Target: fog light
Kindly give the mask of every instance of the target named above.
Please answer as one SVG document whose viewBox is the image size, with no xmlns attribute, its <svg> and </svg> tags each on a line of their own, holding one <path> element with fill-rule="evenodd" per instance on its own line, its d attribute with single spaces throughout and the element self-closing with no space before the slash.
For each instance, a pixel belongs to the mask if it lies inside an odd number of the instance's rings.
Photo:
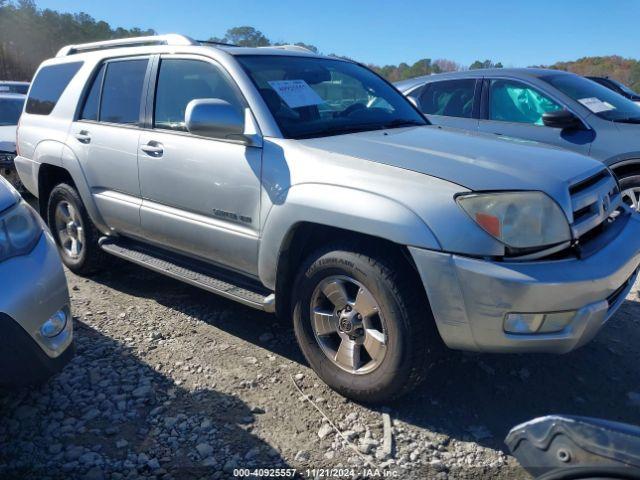
<svg viewBox="0 0 640 480">
<path fill-rule="evenodd" d="M 568 312 L 543 313 L 512 313 L 508 314 L 505 320 L 504 327 L 505 332 L 519 334 L 544 333 L 555 333 L 563 330 L 571 321 L 575 315 L 576 311 L 566 311 Z"/>
<path fill-rule="evenodd" d="M 524 334 L 534 333 L 538 331 L 544 319 L 545 315 L 543 314 L 513 313 L 509 313 L 505 319 L 504 330 L 509 333 Z"/>
<path fill-rule="evenodd" d="M 40 333 L 45 337 L 49 338 L 54 337 L 59 334 L 63 331 L 66 325 L 67 321 L 67 315 L 65 311 L 61 310 L 50 317 L 47 321 L 43 323 L 40 329 Z"/>
<path fill-rule="evenodd" d="M 549 313 L 545 315 L 545 319 L 542 326 L 539 331 L 539 333 L 552 333 L 561 331 L 566 328 L 573 319 L 576 313 L 575 311 L 567 311 L 563 312 Z"/>
</svg>

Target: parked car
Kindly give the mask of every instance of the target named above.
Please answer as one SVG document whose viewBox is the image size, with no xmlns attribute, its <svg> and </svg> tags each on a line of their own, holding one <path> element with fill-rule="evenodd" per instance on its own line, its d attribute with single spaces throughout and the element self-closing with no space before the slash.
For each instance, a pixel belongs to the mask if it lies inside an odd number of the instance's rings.
<svg viewBox="0 0 640 480">
<path fill-rule="evenodd" d="M 14 160 L 16 153 L 16 131 L 18 122 L 26 99 L 26 95 L 13 93 L 0 94 L 0 175 L 4 177 L 18 190 L 22 190 L 22 186 L 14 166 Z"/>
<path fill-rule="evenodd" d="M 10 93 L 27 94 L 29 87 L 30 83 L 21 81 L 10 81 L 0 80 L 0 93 Z"/>
<path fill-rule="evenodd" d="M 4 179 L 0 177 L 0 283 L 2 291 L 0 298 L 0 326 L 2 330 L 0 337 L 0 386 L 14 386 L 42 382 L 63 367 L 73 355 L 72 332 L 72 322 L 67 284 L 54 239 L 36 212 L 22 199 L 17 191 Z"/>
<path fill-rule="evenodd" d="M 612 78 L 607 77 L 587 76 L 587 78 L 600 84 L 629 99 L 636 103 L 640 103 L 640 94 L 639 94 L 623 83 L 616 80 Z"/>
<path fill-rule="evenodd" d="M 555 70 L 524 68 L 509 69 L 474 70 L 421 77 L 397 83 L 395 87 L 412 99 L 434 124 L 547 143 L 575 151 L 599 160 L 611 168 L 619 180 L 625 202 L 636 210 L 640 209 L 640 106 L 603 86 L 575 74 Z"/>
<path fill-rule="evenodd" d="M 640 219 L 622 203 L 616 180 L 603 164 L 578 153 L 515 140 L 430 126 L 421 113 L 387 81 L 357 63 L 291 48 L 248 48 L 202 43 L 177 35 L 111 41 L 65 47 L 37 70 L 21 121 L 16 164 L 23 183 L 39 200 L 41 215 L 48 220 L 67 268 L 81 274 L 99 268 L 108 253 L 261 310 L 292 318 L 297 339 L 306 358 L 325 383 L 347 396 L 366 402 L 386 401 L 410 390 L 425 377 L 426 367 L 440 355 L 441 339 L 450 348 L 490 352 L 568 352 L 589 341 L 617 309 L 634 282 L 640 260 Z"/>
</svg>

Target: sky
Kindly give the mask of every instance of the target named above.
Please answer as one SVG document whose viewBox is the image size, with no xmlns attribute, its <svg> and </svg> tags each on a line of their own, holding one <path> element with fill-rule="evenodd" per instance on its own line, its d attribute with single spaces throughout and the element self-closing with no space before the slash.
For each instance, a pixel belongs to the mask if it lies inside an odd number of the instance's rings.
<svg viewBox="0 0 640 480">
<path fill-rule="evenodd" d="M 345 55 L 362 62 L 381 65 L 405 62 L 410 64 L 422 58 L 447 58 L 467 66 L 475 60 L 491 59 L 513 67 L 546 64 L 588 56 L 617 54 L 625 57 L 640 58 L 640 0 L 538 0 L 534 1 L 474 0 L 408 0 L 401 2 L 370 0 L 321 0 L 312 2 L 296 0 L 105 0 L 35 0 L 38 7 L 73 13 L 85 12 L 97 19 L 107 21 L 111 26 L 151 28 L 160 33 L 181 33 L 197 39 L 206 39 L 212 36 L 222 37 L 228 28 L 244 25 L 254 26 L 272 40 L 294 43 L 300 41 L 317 46 L 322 53 Z"/>
</svg>

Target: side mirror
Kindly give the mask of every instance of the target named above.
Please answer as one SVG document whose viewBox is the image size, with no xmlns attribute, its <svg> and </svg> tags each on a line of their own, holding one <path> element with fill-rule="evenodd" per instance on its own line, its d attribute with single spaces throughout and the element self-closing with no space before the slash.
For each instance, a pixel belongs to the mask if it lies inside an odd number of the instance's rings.
<svg viewBox="0 0 640 480">
<path fill-rule="evenodd" d="M 567 110 L 558 110 L 556 111 L 548 112 L 543 114 L 542 119 L 545 126 L 553 128 L 568 129 L 575 128 L 577 129 L 582 127 L 582 123 L 577 116 L 576 116 L 571 112 Z"/>
<path fill-rule="evenodd" d="M 228 102 L 221 99 L 213 98 L 207 99 L 195 99 L 190 101 L 186 107 L 185 116 L 186 127 L 189 132 L 198 135 L 211 138 L 237 141 L 244 144 L 253 144 L 249 137 L 252 135 L 245 135 L 245 112 L 232 105 Z"/>
</svg>

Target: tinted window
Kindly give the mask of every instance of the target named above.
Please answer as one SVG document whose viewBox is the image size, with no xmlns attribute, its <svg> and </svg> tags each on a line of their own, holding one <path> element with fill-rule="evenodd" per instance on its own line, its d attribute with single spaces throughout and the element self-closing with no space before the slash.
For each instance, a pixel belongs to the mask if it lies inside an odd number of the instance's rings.
<svg viewBox="0 0 640 480">
<path fill-rule="evenodd" d="M 489 119 L 494 120 L 539 125 L 543 125 L 542 116 L 544 113 L 563 109 L 560 105 L 538 91 L 527 85 L 522 83 L 508 80 L 492 80 L 490 85 L 489 98 Z"/>
<path fill-rule="evenodd" d="M 473 110 L 475 82 L 474 78 L 461 80 L 441 81 L 426 84 L 419 98 L 419 102 L 421 109 L 425 114 L 440 115 L 456 117 L 471 118 Z"/>
<path fill-rule="evenodd" d="M 80 116 L 81 119 L 94 120 L 98 120 L 98 114 L 101 88 L 106 66 L 103 64 L 95 77 L 90 90 L 86 98 L 84 106 Z"/>
<path fill-rule="evenodd" d="M 26 112 L 32 114 L 47 115 L 51 113 L 57 102 L 69 83 L 81 67 L 82 62 L 75 62 L 43 67 L 38 73 L 35 78 L 27 101 Z"/>
<path fill-rule="evenodd" d="M 161 61 L 155 99 L 154 124 L 155 128 L 159 128 L 186 131 L 185 122 L 185 111 L 188 103 L 194 99 L 216 98 L 224 100 L 234 105 L 240 105 L 240 102 L 230 82 L 222 71 L 211 63 L 193 60 L 170 59 Z"/>
<path fill-rule="evenodd" d="M 12 98 L 14 97 L 4 97 L 0 96 L 0 126 L 8 126 L 17 125 L 20 116 L 24 105 L 24 97 Z"/>
<path fill-rule="evenodd" d="M 605 87 L 599 84 L 576 75 L 559 74 L 541 77 L 546 81 L 565 94 L 583 105 L 595 114 L 602 118 L 616 122 L 631 122 L 635 123 L 640 121 L 640 107 L 632 101 Z"/>
<path fill-rule="evenodd" d="M 139 120 L 143 86 L 148 60 L 144 59 L 135 60 L 117 61 L 108 63 L 106 68 L 99 120 L 104 122 L 124 124 L 137 124 Z"/>
<path fill-rule="evenodd" d="M 367 68 L 351 62 L 323 58 L 262 55 L 256 56 L 242 55 L 236 57 L 254 83 L 285 137 L 290 138 L 305 138 L 335 135 L 389 128 L 396 128 L 428 124 L 424 118 L 414 109 L 409 101 L 393 87 Z"/>
</svg>

